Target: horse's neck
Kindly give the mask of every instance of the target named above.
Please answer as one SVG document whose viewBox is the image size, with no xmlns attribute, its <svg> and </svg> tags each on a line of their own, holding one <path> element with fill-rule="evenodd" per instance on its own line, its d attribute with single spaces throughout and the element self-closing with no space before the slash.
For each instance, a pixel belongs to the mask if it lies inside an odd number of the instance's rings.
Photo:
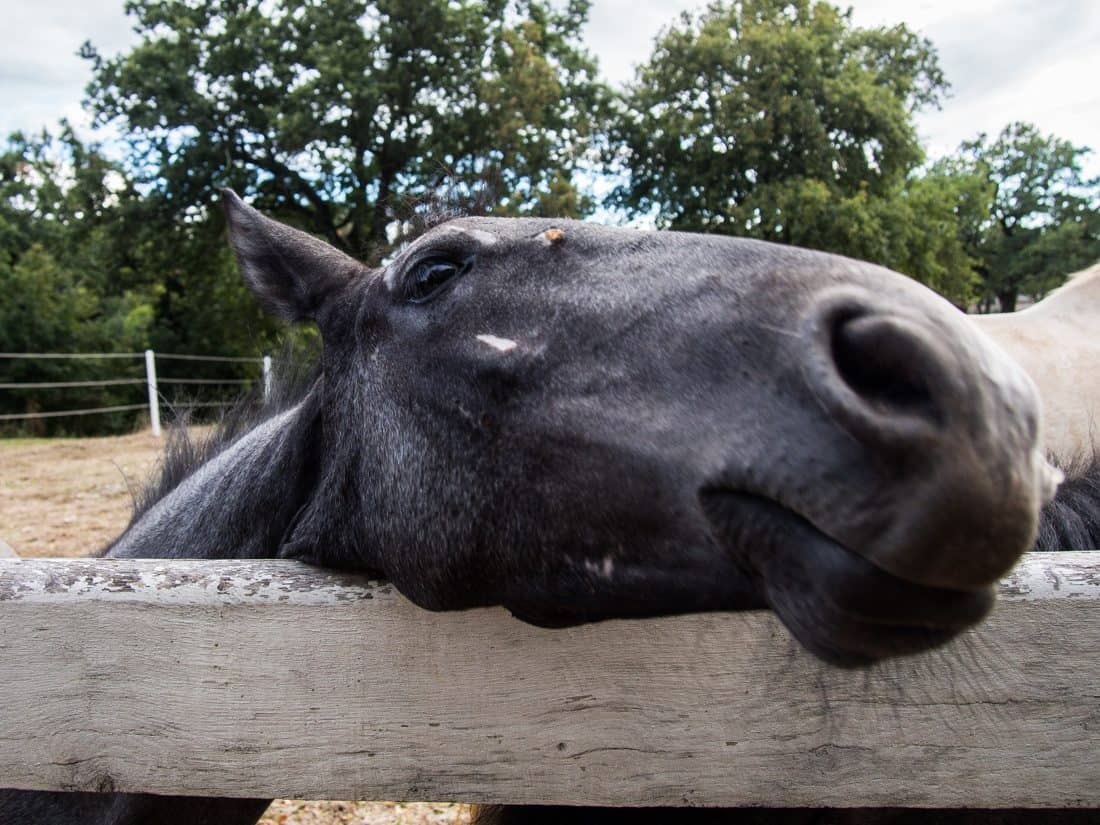
<svg viewBox="0 0 1100 825">
<path fill-rule="evenodd" d="M 308 399 L 260 424 L 198 468 L 135 521 L 107 550 L 107 557 L 198 558 L 258 558 L 276 555 L 282 538 L 314 482 L 315 465 L 309 445 L 317 426 L 317 406 Z"/>
</svg>

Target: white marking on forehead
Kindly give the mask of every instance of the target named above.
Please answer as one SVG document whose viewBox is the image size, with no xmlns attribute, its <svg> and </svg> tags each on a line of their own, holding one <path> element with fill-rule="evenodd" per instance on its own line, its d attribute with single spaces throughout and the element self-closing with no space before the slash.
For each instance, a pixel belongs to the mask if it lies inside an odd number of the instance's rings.
<svg viewBox="0 0 1100 825">
<path fill-rule="evenodd" d="M 517 342 L 513 340 L 489 334 L 480 334 L 475 337 L 480 341 L 488 345 L 501 352 L 508 352 L 517 347 Z"/>
<path fill-rule="evenodd" d="M 492 246 L 498 242 L 498 237 L 486 231 L 450 225 L 445 225 L 436 229 L 414 242 L 400 257 L 402 259 L 407 258 L 411 253 L 422 245 L 431 243 L 432 238 L 437 238 L 442 234 L 460 234 L 468 236 L 484 247 Z M 383 281 L 388 290 L 392 291 L 395 287 L 399 268 L 391 264 L 386 270 L 383 277 Z"/>
</svg>

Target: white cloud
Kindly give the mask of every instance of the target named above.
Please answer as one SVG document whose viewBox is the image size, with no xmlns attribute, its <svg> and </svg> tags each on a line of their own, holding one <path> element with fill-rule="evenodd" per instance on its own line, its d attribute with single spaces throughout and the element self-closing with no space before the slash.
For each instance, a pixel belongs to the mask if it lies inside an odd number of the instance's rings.
<svg viewBox="0 0 1100 825">
<path fill-rule="evenodd" d="M 681 0 L 594 0 L 585 32 L 585 39 L 598 59 L 604 76 L 613 84 L 621 85 L 633 77 L 635 67 L 650 55 L 655 39 L 661 28 L 676 20 L 681 12 L 693 10 L 700 3 Z"/>
<path fill-rule="evenodd" d="M 130 24 L 123 12 L 122 0 L 0 0 L 0 10 L 4 24 L 4 47 L 0 52 L 0 134 L 5 135 L 13 130 L 38 131 L 45 127 L 53 128 L 63 116 L 77 124 L 87 126 L 88 120 L 81 107 L 84 88 L 90 77 L 89 67 L 76 53 L 86 39 L 108 54 L 121 50 L 134 40 Z"/>
<path fill-rule="evenodd" d="M 995 134 L 1011 121 L 1033 121 L 1041 130 L 1100 150 L 1100 92 L 1095 81 L 1100 75 L 1100 4 L 1086 0 L 926 0 L 912 5 L 891 0 L 863 0 L 855 5 L 855 21 L 863 26 L 904 22 L 930 39 L 937 48 L 952 91 L 941 111 L 924 113 L 919 122 L 921 133 L 933 154 L 946 153 L 981 132 Z M 1090 166 L 1100 173 L 1100 155 L 1090 158 Z"/>
</svg>

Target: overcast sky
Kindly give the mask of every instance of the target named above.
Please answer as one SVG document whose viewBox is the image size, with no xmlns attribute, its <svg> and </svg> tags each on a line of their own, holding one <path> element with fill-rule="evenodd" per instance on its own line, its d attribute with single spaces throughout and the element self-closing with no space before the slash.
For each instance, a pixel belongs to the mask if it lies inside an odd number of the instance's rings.
<svg viewBox="0 0 1100 825">
<path fill-rule="evenodd" d="M 921 133 L 934 156 L 952 150 L 962 141 L 982 131 L 997 133 L 1009 120 L 1029 120 L 1045 131 L 1100 150 L 1100 2 L 1096 0 L 854 0 L 855 21 L 862 25 L 905 23 L 931 39 L 940 51 L 942 65 L 954 90 L 941 111 L 924 114 L 919 121 Z M 120 0 L 0 0 L 6 30 L 0 57 L 0 133 L 54 126 L 62 116 L 86 126 L 80 103 L 89 68 L 74 54 L 84 40 L 91 40 L 103 54 L 114 54 L 134 40 Z M 586 37 L 607 78 L 618 84 L 632 77 L 632 66 L 649 54 L 655 33 L 682 10 L 699 8 L 702 0 L 594 0 Z M 1100 172 L 1100 151 L 1088 163 L 1092 172 Z"/>
</svg>

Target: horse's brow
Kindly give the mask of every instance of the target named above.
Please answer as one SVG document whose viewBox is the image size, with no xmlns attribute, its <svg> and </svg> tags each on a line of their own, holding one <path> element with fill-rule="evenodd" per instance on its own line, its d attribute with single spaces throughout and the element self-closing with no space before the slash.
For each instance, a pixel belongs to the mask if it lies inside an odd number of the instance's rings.
<svg viewBox="0 0 1100 825">
<path fill-rule="evenodd" d="M 468 236 L 479 243 L 483 247 L 491 246 L 499 241 L 498 236 L 485 230 L 447 224 L 435 228 L 431 231 L 417 239 L 398 256 L 397 260 L 404 259 L 422 246 L 431 244 L 433 240 L 437 240 L 441 234 L 460 234 Z M 391 291 L 396 287 L 396 280 L 399 269 L 392 264 L 386 268 L 383 278 L 384 285 Z"/>
</svg>

